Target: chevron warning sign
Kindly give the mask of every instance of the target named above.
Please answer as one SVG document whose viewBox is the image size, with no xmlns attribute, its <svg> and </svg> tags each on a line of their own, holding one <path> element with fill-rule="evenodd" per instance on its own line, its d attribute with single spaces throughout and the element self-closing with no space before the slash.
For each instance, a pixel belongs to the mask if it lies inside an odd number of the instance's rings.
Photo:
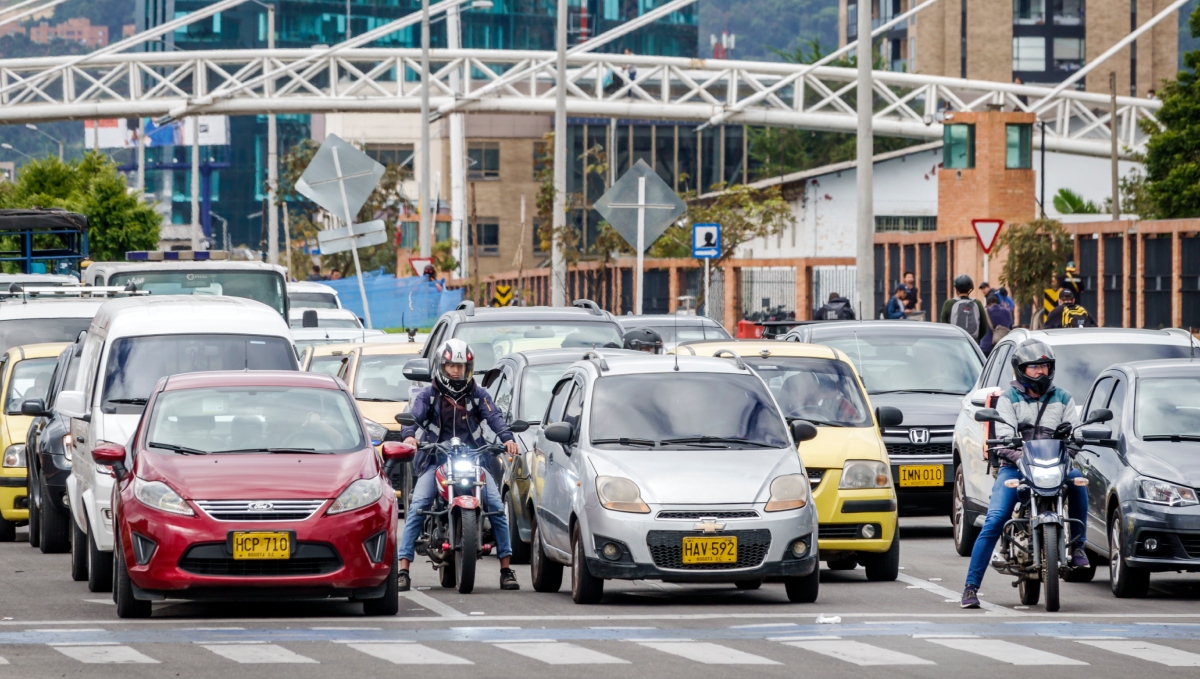
<svg viewBox="0 0 1200 679">
<path fill-rule="evenodd" d="M 513 299 L 513 289 L 511 285 L 497 285 L 495 289 L 495 293 L 490 306 L 497 307 L 510 306 Z"/>
</svg>

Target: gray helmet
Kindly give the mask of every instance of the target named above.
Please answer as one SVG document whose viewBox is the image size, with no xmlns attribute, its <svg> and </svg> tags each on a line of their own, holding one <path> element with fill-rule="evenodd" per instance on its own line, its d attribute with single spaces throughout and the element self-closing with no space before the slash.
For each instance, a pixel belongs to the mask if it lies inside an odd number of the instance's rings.
<svg viewBox="0 0 1200 679">
<path fill-rule="evenodd" d="M 1012 366 L 1018 383 L 1041 394 L 1046 394 L 1053 382 L 1055 370 L 1055 358 L 1052 349 L 1042 341 L 1035 339 L 1028 339 L 1020 344 L 1014 352 L 1011 359 Z M 1050 366 L 1048 374 L 1037 378 L 1032 378 L 1025 374 L 1025 368 L 1029 366 L 1043 364 Z"/>
<path fill-rule="evenodd" d="M 658 354 L 663 352 L 663 341 L 661 335 L 656 331 L 650 328 L 643 327 L 628 331 L 623 336 L 624 348 L 629 350 L 642 351 Z"/>
<path fill-rule="evenodd" d="M 965 274 L 961 274 L 954 279 L 953 284 L 956 291 L 960 294 L 966 294 L 975 288 L 971 277 Z"/>
</svg>

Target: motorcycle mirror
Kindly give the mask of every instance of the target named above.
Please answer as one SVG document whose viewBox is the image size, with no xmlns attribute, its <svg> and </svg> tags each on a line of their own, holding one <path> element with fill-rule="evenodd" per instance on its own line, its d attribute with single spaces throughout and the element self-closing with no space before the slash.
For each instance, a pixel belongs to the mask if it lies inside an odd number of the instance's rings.
<svg viewBox="0 0 1200 679">
<path fill-rule="evenodd" d="M 999 414 L 997 410 L 993 408 L 982 408 L 975 412 L 974 416 L 974 420 L 980 422 L 1003 422 L 1003 418 Z"/>
<path fill-rule="evenodd" d="M 1091 411 L 1086 419 L 1080 424 L 1084 425 L 1107 422 L 1113 419 L 1114 415 L 1110 409 L 1103 408 L 1099 408 Z"/>
<path fill-rule="evenodd" d="M 568 444 L 571 440 L 573 434 L 571 424 L 564 422 L 556 422 L 546 426 L 543 431 L 547 440 L 564 445 Z"/>
<path fill-rule="evenodd" d="M 899 426 L 903 421 L 903 412 L 895 407 L 883 406 L 876 407 L 876 418 L 880 427 L 890 427 Z"/>
<path fill-rule="evenodd" d="M 523 420 L 514 420 L 508 427 L 509 431 L 513 433 L 521 433 L 527 431 L 530 427 L 530 423 Z"/>
<path fill-rule="evenodd" d="M 790 425 L 793 436 L 797 444 L 814 439 L 818 433 L 818 429 L 812 423 L 802 420 L 793 420 Z"/>
<path fill-rule="evenodd" d="M 383 443 L 382 448 L 382 455 L 384 459 L 390 461 L 394 460 L 399 461 L 409 461 L 414 458 L 416 450 L 412 445 L 393 441 L 388 441 Z"/>
<path fill-rule="evenodd" d="M 415 417 L 409 412 L 404 412 L 396 415 L 394 419 L 399 424 L 406 426 L 413 426 L 417 424 Z"/>
</svg>

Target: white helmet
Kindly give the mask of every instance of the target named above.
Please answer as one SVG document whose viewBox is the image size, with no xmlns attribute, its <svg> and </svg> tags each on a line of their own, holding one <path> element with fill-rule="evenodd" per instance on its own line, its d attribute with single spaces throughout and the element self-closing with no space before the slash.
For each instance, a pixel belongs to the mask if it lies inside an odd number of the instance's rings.
<svg viewBox="0 0 1200 679">
<path fill-rule="evenodd" d="M 467 343 L 460 339 L 449 339 L 442 343 L 434 357 L 434 383 L 437 389 L 452 398 L 460 398 L 468 389 L 472 382 L 474 358 L 473 353 Z M 445 369 L 447 365 L 453 363 L 465 364 L 465 369 L 461 378 L 453 379 L 447 374 Z"/>
</svg>

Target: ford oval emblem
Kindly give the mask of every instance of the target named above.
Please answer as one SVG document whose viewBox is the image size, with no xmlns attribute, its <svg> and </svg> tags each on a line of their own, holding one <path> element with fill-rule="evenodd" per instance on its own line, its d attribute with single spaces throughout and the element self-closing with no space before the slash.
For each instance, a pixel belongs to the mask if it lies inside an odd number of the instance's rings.
<svg viewBox="0 0 1200 679">
<path fill-rule="evenodd" d="M 253 502 L 248 505 L 248 510 L 259 511 L 272 511 L 274 508 L 273 503 L 269 502 Z"/>
</svg>

